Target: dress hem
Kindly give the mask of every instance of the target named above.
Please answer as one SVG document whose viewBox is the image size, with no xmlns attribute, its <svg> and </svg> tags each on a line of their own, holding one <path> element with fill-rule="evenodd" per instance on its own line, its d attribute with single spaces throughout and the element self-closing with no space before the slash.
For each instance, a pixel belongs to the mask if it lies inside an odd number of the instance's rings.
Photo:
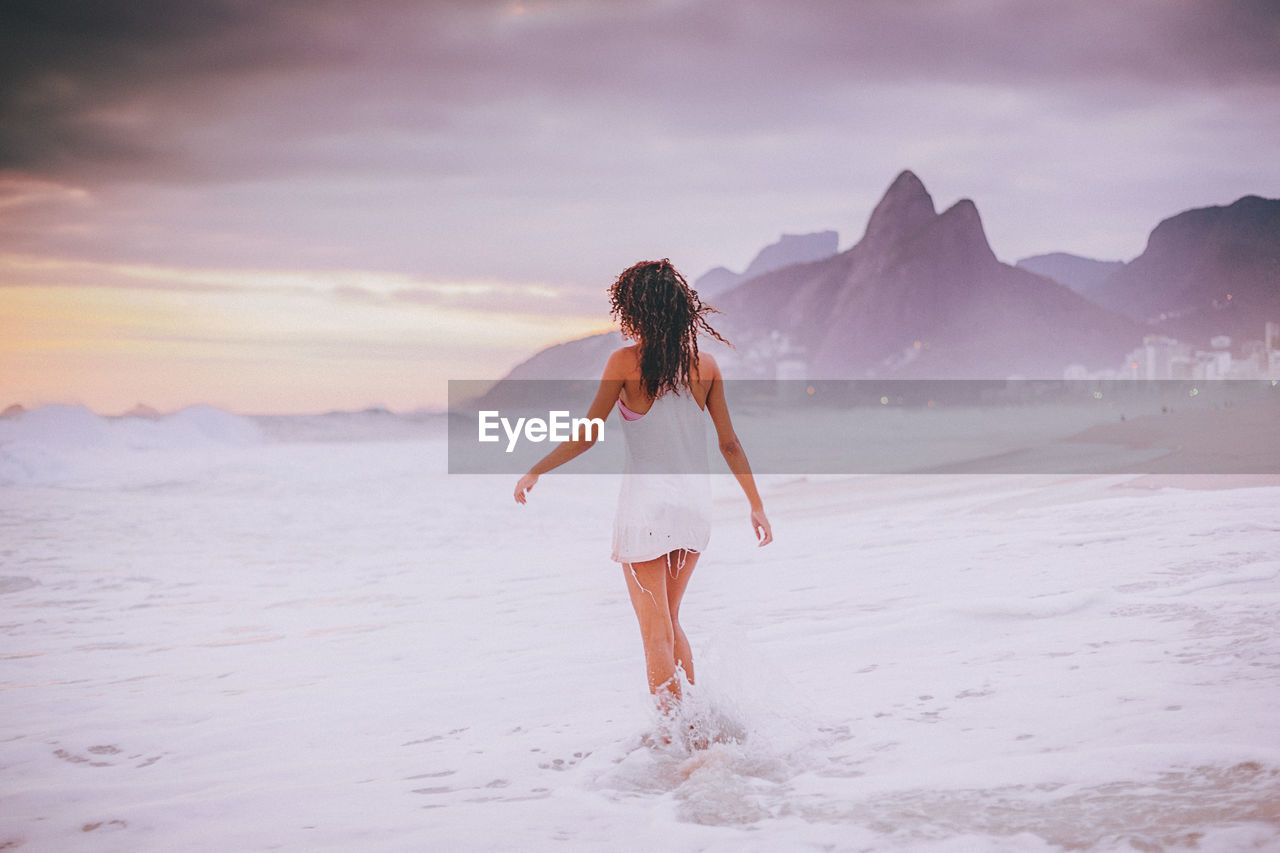
<svg viewBox="0 0 1280 853">
<path fill-rule="evenodd" d="M 625 565 L 637 562 L 644 562 L 657 559 L 665 556 L 675 551 L 683 550 L 699 554 L 703 553 L 704 549 L 682 546 L 677 546 L 659 552 L 650 556 L 631 558 L 620 558 L 615 552 L 611 557 L 612 561 Z"/>
</svg>

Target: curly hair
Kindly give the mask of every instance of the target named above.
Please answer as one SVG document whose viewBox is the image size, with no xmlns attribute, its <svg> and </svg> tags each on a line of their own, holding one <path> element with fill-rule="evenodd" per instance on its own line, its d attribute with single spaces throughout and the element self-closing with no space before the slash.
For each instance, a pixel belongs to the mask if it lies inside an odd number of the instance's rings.
<svg viewBox="0 0 1280 853">
<path fill-rule="evenodd" d="M 728 343 L 706 320 L 707 315 L 720 312 L 703 303 L 681 274 L 665 258 L 659 261 L 642 261 L 623 271 L 609 289 L 612 316 L 619 320 L 623 334 L 638 340 L 643 390 L 655 399 L 668 389 L 679 394 L 679 388 L 689 386 L 698 357 L 697 335 L 703 332 L 723 342 Z"/>
</svg>

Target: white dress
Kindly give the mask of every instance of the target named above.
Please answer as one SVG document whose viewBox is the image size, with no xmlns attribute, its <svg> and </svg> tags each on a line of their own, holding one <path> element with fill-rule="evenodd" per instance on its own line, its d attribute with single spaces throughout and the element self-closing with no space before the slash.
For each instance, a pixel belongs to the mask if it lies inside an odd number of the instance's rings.
<svg viewBox="0 0 1280 853">
<path fill-rule="evenodd" d="M 678 549 L 703 552 L 710 538 L 710 488 L 706 433 L 707 414 L 698 404 L 688 388 L 677 394 L 669 391 L 656 399 L 650 409 L 636 420 L 621 419 L 625 446 L 625 456 L 620 494 L 614 523 L 612 560 L 624 563 L 640 562 L 661 557 Z"/>
</svg>

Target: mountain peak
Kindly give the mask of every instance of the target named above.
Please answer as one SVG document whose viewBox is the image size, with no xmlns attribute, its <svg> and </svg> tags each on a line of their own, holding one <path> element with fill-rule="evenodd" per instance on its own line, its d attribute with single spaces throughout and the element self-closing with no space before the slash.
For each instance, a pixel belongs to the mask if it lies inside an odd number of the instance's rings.
<svg viewBox="0 0 1280 853">
<path fill-rule="evenodd" d="M 1151 231 L 1144 253 L 1117 272 L 1097 301 L 1105 307 L 1138 320 L 1159 321 L 1160 333 L 1202 345 L 1218 334 L 1255 340 L 1261 333 L 1263 322 L 1280 317 L 1280 292 L 1276 287 L 1276 270 L 1280 268 L 1280 201 L 1247 194 L 1229 205 L 1193 208 L 1163 220 Z"/>
<path fill-rule="evenodd" d="M 831 230 L 807 234 L 783 234 L 780 240 L 762 249 L 751 262 L 742 275 L 744 279 L 760 275 L 793 264 L 820 260 L 835 254 L 838 250 L 838 232 Z"/>
<path fill-rule="evenodd" d="M 954 250 L 975 259 L 997 261 L 987 239 L 977 207 L 972 200 L 965 198 L 958 201 L 937 217 L 937 227 L 945 234 L 945 238 Z"/>
<path fill-rule="evenodd" d="M 909 170 L 904 170 L 894 180 L 875 208 L 868 222 L 864 241 L 870 243 L 885 241 L 894 242 L 909 235 L 933 220 L 936 215 L 933 200 L 918 177 Z"/>
<path fill-rule="evenodd" d="M 962 223 L 962 227 L 982 229 L 981 219 L 975 203 L 970 198 L 962 198 L 944 211 L 940 216 Z"/>
<path fill-rule="evenodd" d="M 698 293 L 704 297 L 716 297 L 744 281 L 788 266 L 822 260 L 837 253 L 839 240 L 838 231 L 828 230 L 806 234 L 783 234 L 779 240 L 761 249 L 744 272 L 740 274 L 723 267 L 716 267 L 696 279 L 693 284 Z"/>
<path fill-rule="evenodd" d="M 914 172 L 909 169 L 903 169 L 895 178 L 888 189 L 887 193 L 900 192 L 915 192 L 927 194 L 922 182 Z"/>
</svg>

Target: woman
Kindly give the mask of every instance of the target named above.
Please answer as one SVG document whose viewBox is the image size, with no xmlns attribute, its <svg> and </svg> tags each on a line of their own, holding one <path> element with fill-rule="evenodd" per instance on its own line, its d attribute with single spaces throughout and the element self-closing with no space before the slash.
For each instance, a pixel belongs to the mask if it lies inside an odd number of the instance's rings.
<svg viewBox="0 0 1280 853">
<path fill-rule="evenodd" d="M 681 674 L 692 685 L 694 672 L 691 649 L 679 621 L 679 608 L 692 573 L 710 537 L 710 499 L 705 446 L 705 415 L 709 414 L 717 432 L 721 452 L 745 493 L 750 506 L 750 520 L 760 546 L 772 542 L 772 533 L 744 451 L 732 428 L 719 367 L 709 354 L 698 352 L 697 337 L 700 330 L 724 342 L 704 318 L 715 310 L 704 304 L 668 260 L 639 262 L 622 273 L 610 288 L 612 315 L 619 320 L 623 334 L 636 342 L 613 353 L 607 361 L 598 391 L 586 417 L 606 419 L 616 405 L 622 417 L 627 453 L 614 529 L 612 558 L 621 564 L 641 630 L 650 690 L 664 713 L 673 712 L 681 696 Z M 588 438 L 562 443 L 529 470 L 517 483 L 514 499 L 523 505 L 539 476 L 578 456 L 595 442 L 594 430 Z"/>
</svg>

